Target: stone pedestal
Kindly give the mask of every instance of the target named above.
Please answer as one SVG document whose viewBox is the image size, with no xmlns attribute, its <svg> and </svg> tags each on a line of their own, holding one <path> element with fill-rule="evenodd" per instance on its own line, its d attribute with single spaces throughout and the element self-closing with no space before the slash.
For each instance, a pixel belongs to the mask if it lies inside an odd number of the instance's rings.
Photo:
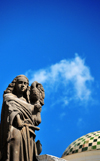
<svg viewBox="0 0 100 161">
<path fill-rule="evenodd" d="M 50 155 L 44 154 L 46 155 L 39 155 L 36 157 L 38 161 L 67 161 L 67 160 L 60 158 Z"/>
</svg>

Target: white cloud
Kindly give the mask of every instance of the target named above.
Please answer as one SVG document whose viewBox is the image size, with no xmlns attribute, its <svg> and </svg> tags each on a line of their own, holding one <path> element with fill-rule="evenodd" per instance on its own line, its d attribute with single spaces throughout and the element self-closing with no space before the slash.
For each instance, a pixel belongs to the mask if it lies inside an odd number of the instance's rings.
<svg viewBox="0 0 100 161">
<path fill-rule="evenodd" d="M 85 60 L 80 58 L 77 54 L 76 54 L 74 59 L 68 60 L 65 59 L 55 64 L 54 64 L 47 68 L 38 70 L 39 71 L 30 71 L 25 74 L 29 77 L 29 74 L 31 74 L 30 83 L 31 83 L 36 80 L 37 81 L 43 84 L 44 88 L 46 93 L 52 94 L 51 100 L 53 96 L 56 98 L 56 102 L 58 102 L 62 101 L 64 105 L 68 105 L 69 103 L 70 102 L 74 100 L 74 101 L 78 101 L 86 103 L 93 98 L 90 96 L 92 95 L 91 84 L 92 83 L 94 79 L 91 75 L 90 72 L 89 67 L 85 65 Z M 53 95 L 57 94 L 56 95 L 56 96 Z"/>
<path fill-rule="evenodd" d="M 82 132 L 83 128 L 87 127 L 86 126 L 85 123 L 83 119 L 84 118 L 78 118 L 77 122 L 77 126 Z"/>
</svg>

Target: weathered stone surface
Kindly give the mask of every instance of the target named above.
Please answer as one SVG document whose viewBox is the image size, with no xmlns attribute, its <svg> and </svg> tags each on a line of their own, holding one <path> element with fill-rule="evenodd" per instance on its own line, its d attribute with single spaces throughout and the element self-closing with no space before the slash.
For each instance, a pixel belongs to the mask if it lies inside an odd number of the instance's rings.
<svg viewBox="0 0 100 161">
<path fill-rule="evenodd" d="M 1 161 L 31 161 L 36 160 L 36 155 L 40 155 L 42 148 L 40 141 L 35 142 L 35 130 L 39 130 L 41 128 L 37 127 L 41 122 L 41 109 L 44 104 L 44 90 L 42 85 L 36 81 L 32 83 L 31 87 L 29 87 L 29 82 L 27 77 L 23 75 L 19 75 L 12 81 L 4 92 L 3 98 L 3 102 L 1 115 L 0 136 L 0 145 L 1 157 Z"/>
<path fill-rule="evenodd" d="M 67 161 L 67 160 L 60 158 L 50 155 L 44 154 L 46 155 L 40 155 L 36 156 L 37 160 L 40 161 Z"/>
</svg>

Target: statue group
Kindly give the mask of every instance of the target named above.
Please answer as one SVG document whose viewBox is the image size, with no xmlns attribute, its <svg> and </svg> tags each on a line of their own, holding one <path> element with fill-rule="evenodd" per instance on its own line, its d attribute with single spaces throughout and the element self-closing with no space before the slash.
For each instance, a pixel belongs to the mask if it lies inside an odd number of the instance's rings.
<svg viewBox="0 0 100 161">
<path fill-rule="evenodd" d="M 35 130 L 39 130 L 38 126 L 41 122 L 41 109 L 44 104 L 44 96 L 45 98 L 44 90 L 42 84 L 39 83 L 35 81 L 29 87 L 29 81 L 27 77 L 23 75 L 19 75 L 9 84 L 7 88 L 4 92 L 3 98 L 3 102 L 1 115 L 0 134 L 0 141 L 1 161 L 36 161 L 36 155 L 40 154 L 42 149 L 40 141 L 35 142 Z"/>
</svg>

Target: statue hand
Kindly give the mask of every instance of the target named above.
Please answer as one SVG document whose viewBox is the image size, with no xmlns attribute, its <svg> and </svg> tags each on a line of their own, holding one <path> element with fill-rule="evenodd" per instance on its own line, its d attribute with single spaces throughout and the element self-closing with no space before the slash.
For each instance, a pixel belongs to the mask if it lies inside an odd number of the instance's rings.
<svg viewBox="0 0 100 161">
<path fill-rule="evenodd" d="M 18 128 L 22 128 L 24 126 L 24 122 L 25 121 L 21 120 L 19 113 L 17 116 L 17 124 Z"/>
<path fill-rule="evenodd" d="M 18 128 L 22 128 L 24 126 L 24 122 L 22 120 L 19 124 L 18 122 Z"/>
<path fill-rule="evenodd" d="M 41 108 L 41 105 L 39 104 L 34 104 L 34 108 L 39 109 Z"/>
</svg>

